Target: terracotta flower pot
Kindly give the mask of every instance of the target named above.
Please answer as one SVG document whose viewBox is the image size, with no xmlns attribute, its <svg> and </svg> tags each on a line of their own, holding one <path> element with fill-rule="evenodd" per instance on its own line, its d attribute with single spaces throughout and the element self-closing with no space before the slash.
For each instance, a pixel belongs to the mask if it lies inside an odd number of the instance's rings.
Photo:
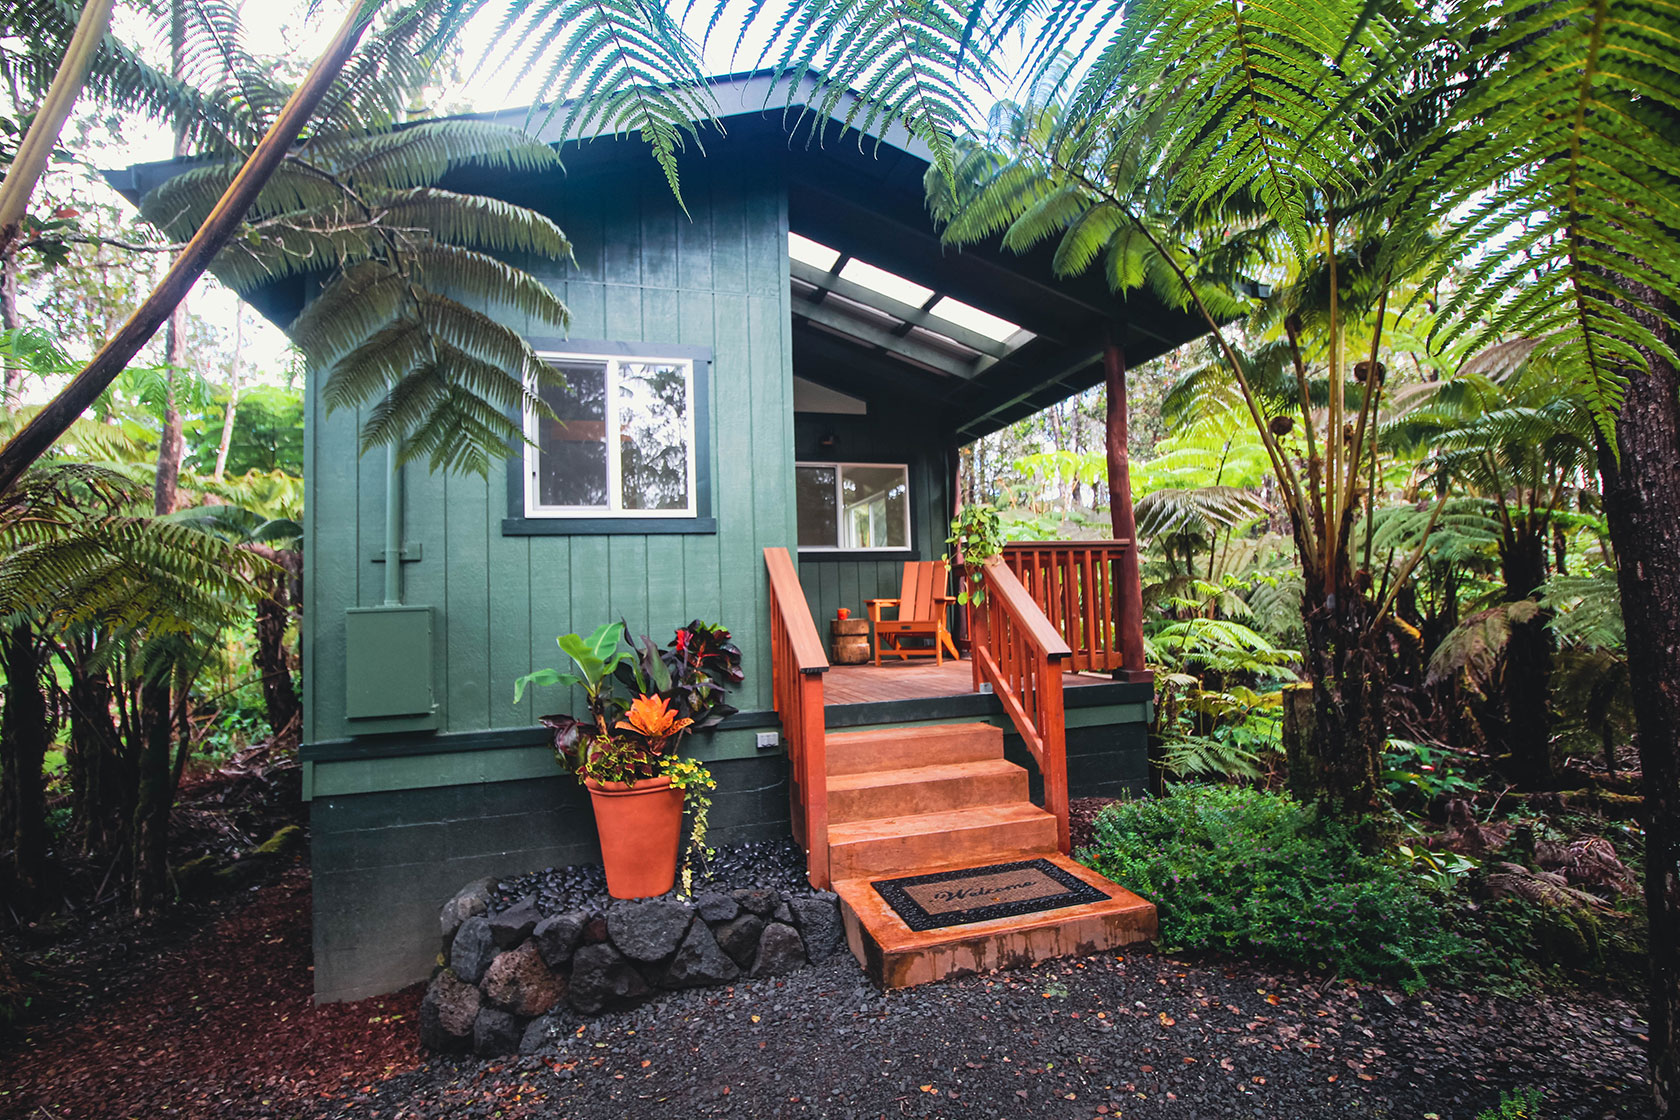
<svg viewBox="0 0 1680 1120">
<path fill-rule="evenodd" d="M 637 780 L 633 787 L 620 782 L 604 783 L 586 779 L 596 821 L 609 893 L 612 897 L 628 899 L 661 895 L 674 887 L 684 795 L 681 789 L 672 788 L 668 777 Z"/>
</svg>

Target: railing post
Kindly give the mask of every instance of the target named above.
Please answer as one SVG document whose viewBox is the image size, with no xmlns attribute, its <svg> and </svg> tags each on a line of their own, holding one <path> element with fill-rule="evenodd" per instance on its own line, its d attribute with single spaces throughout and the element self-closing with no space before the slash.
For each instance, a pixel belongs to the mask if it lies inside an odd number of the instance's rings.
<svg viewBox="0 0 1680 1120">
<path fill-rule="evenodd" d="M 790 808 L 796 838 L 807 848 L 808 880 L 822 890 L 830 886 L 825 728 L 822 676 L 829 666 L 792 563 L 785 548 L 766 548 L 764 552 L 770 587 L 773 700 L 786 737 L 790 768 Z"/>
<path fill-rule="evenodd" d="M 1056 659 L 1041 655 L 1038 671 L 1042 674 L 1040 680 L 1039 710 L 1045 759 L 1043 770 L 1045 809 L 1057 819 L 1058 849 L 1065 854 L 1071 853 L 1070 811 L 1066 751 L 1066 728 L 1061 666 Z"/>
<path fill-rule="evenodd" d="M 983 681 L 983 676 L 979 651 L 989 649 L 990 634 L 986 616 L 987 604 L 974 602 L 976 592 L 985 586 L 984 573 L 977 579 L 964 572 L 963 579 L 969 601 L 967 607 L 968 627 L 971 653 L 970 657 L 973 691 L 980 692 Z"/>
<path fill-rule="evenodd" d="M 806 783 L 805 827 L 808 861 L 808 878 L 814 888 L 827 889 L 830 885 L 825 730 L 822 679 L 820 673 L 801 673 L 797 684 L 799 699 L 796 705 L 803 749 Z"/>
</svg>

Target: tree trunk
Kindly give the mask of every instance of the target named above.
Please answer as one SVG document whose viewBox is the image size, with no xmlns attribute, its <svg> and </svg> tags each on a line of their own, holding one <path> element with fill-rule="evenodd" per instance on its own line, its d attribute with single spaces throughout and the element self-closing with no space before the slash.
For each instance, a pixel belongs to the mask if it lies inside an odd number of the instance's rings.
<svg viewBox="0 0 1680 1120">
<path fill-rule="evenodd" d="M 259 545 L 250 548 L 277 564 L 279 569 L 265 573 L 259 579 L 262 595 L 256 610 L 254 662 L 259 672 L 264 694 L 268 720 L 275 734 L 283 733 L 300 715 L 301 706 L 286 657 L 285 635 L 290 615 L 290 584 L 293 572 L 300 565 L 301 557 L 296 551 L 266 549 Z"/>
<path fill-rule="evenodd" d="M 186 372 L 187 356 L 187 298 L 184 294 L 168 318 L 165 337 L 165 395 L 163 419 L 160 433 L 154 489 L 154 513 L 160 516 L 174 512 L 179 505 L 179 477 L 184 451 L 183 431 L 177 389 L 180 376 Z M 171 7 L 170 40 L 172 76 L 179 80 L 183 77 L 184 62 L 185 16 L 181 0 L 173 0 Z M 188 154 L 186 129 L 178 124 L 175 130 L 173 154 L 178 160 Z"/>
<path fill-rule="evenodd" d="M 1375 606 L 1352 587 L 1344 572 L 1342 593 L 1327 592 L 1322 575 L 1306 566 L 1303 615 L 1307 675 L 1313 688 L 1314 725 L 1313 738 L 1318 753 L 1317 798 L 1336 814 L 1350 820 L 1370 820 L 1381 808 L 1378 780 L 1381 752 L 1387 738 L 1386 695 L 1390 660 L 1384 632 L 1369 633 Z"/>
<path fill-rule="evenodd" d="M 87 853 L 110 851 L 122 843 L 123 823 L 133 811 L 129 796 L 133 787 L 123 774 L 120 738 L 111 713 L 113 694 L 110 680 L 104 671 L 88 669 L 82 649 L 73 646 L 63 652 L 68 684 L 70 736 L 67 763 L 71 781 L 73 819 Z"/>
<path fill-rule="evenodd" d="M 184 450 L 183 426 L 178 404 L 177 377 L 186 371 L 186 302 L 184 297 L 172 313 L 167 323 L 165 339 L 165 361 L 168 366 L 165 376 L 165 407 L 159 442 L 154 490 L 154 513 L 160 516 L 174 512 L 179 507 L 179 478 Z"/>
<path fill-rule="evenodd" d="M 44 768 L 46 748 L 52 737 L 50 712 L 42 683 L 44 659 L 32 628 L 25 623 L 8 628 L 0 637 L 0 666 L 5 673 L 3 718 L 0 722 L 0 779 L 13 854 L 13 875 L 19 894 L 27 900 L 38 894 L 45 885 L 48 840 L 46 827 Z"/>
<path fill-rule="evenodd" d="M 1605 512 L 1617 558 L 1637 740 L 1643 772 L 1646 840 L 1645 890 L 1649 925 L 1649 1049 L 1653 1089 L 1660 1120 L 1680 1118 L 1680 371 L 1662 355 L 1645 352 L 1646 369 L 1627 368 L 1628 388 L 1616 425 L 1619 458 L 1608 448 L 1599 449 Z M 1617 302 L 1670 347 L 1680 347 L 1680 332 L 1671 327 L 1680 309 L 1648 288 L 1622 281 L 1629 299 Z"/>
<path fill-rule="evenodd" d="M 1503 721 L 1504 746 L 1510 755 L 1510 777 L 1522 790 L 1556 789 L 1557 776 L 1550 736 L 1549 702 L 1553 659 L 1552 636 L 1547 612 L 1538 612 L 1526 622 L 1512 622 L 1503 658 Z M 1546 541 L 1540 534 L 1523 529 L 1501 555 L 1506 601 L 1512 603 L 1530 599 L 1544 583 L 1546 572 Z"/>
<path fill-rule="evenodd" d="M 243 334 L 243 304 L 236 307 L 236 317 L 229 385 L 229 398 L 226 406 L 221 434 L 214 465 L 213 478 L 220 483 L 224 477 L 235 421 L 240 388 L 240 368 Z"/>
<path fill-rule="evenodd" d="M 17 267 L 15 255 L 9 253 L 0 255 L 0 329 L 15 330 L 20 324 L 18 309 Z M 9 410 L 15 410 L 22 405 L 22 394 L 25 372 L 19 363 L 15 363 L 4 371 L 4 406 Z"/>
<path fill-rule="evenodd" d="M 171 749 L 173 722 L 171 704 L 170 675 L 164 671 L 161 681 L 146 680 L 141 686 L 139 733 L 142 737 L 138 794 L 132 827 L 133 879 L 133 902 L 137 915 L 154 911 L 163 899 L 168 873 L 168 829 L 174 794 Z"/>
</svg>

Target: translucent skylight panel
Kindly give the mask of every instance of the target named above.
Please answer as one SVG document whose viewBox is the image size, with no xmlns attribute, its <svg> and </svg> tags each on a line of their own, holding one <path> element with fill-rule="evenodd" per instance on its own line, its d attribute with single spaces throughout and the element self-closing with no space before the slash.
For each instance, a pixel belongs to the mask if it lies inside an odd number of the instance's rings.
<svg viewBox="0 0 1680 1120">
<path fill-rule="evenodd" d="M 1006 341 L 1023 329 L 1018 325 L 948 296 L 944 296 L 928 310 L 930 315 L 975 332 L 998 342 Z"/>
<path fill-rule="evenodd" d="M 788 236 L 789 244 L 789 256 L 795 260 L 826 272 L 832 270 L 841 256 L 838 251 L 791 231 Z"/>
<path fill-rule="evenodd" d="M 839 273 L 841 277 L 877 293 L 906 304 L 921 307 L 934 295 L 933 291 L 893 273 L 854 258 L 848 261 Z"/>
</svg>

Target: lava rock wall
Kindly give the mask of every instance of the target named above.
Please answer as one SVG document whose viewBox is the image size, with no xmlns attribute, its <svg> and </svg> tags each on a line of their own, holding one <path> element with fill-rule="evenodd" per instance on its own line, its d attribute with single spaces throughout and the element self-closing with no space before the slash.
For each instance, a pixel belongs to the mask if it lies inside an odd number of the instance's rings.
<svg viewBox="0 0 1680 1120">
<path fill-rule="evenodd" d="M 550 1034 L 564 1011 L 591 1016 L 633 1005 L 659 991 L 720 985 L 742 978 L 777 976 L 823 960 L 844 948 L 845 941 L 837 897 L 829 892 L 786 893 L 764 888 L 698 894 L 692 901 L 670 898 L 615 902 L 600 911 L 583 909 L 543 915 L 530 895 L 494 913 L 495 879 L 482 879 L 466 886 L 444 905 L 439 916 L 442 944 L 440 962 L 421 1004 L 421 1043 L 434 1050 L 497 1055 L 532 1049 Z"/>
</svg>

